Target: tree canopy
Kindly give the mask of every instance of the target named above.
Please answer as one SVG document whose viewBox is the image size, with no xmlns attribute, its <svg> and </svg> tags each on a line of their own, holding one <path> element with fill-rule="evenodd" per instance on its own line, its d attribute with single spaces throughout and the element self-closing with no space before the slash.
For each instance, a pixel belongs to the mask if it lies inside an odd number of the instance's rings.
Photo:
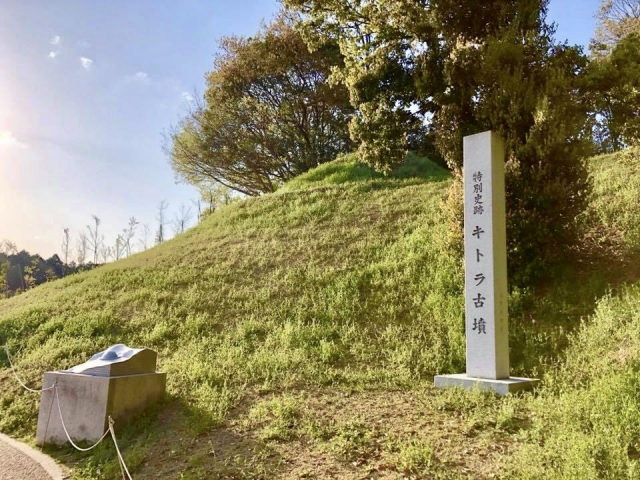
<svg viewBox="0 0 640 480">
<path fill-rule="evenodd" d="M 590 67 L 590 88 L 593 94 L 594 106 L 595 137 L 599 150 L 604 152 L 621 150 L 625 147 L 640 143 L 640 57 L 640 0 L 602 0 L 597 16 L 598 25 L 590 46 L 594 59 Z"/>
<path fill-rule="evenodd" d="M 618 43 L 625 37 L 633 33 L 640 34 L 640 0 L 602 0 L 596 16 L 598 23 L 594 37 L 591 43 L 591 50 L 597 56 L 605 56 L 610 54 Z"/>
<path fill-rule="evenodd" d="M 608 56 L 599 58 L 590 65 L 589 81 L 594 100 L 595 126 L 596 139 L 599 149 L 604 152 L 620 150 L 631 145 L 640 144 L 640 34 L 632 33 L 619 41 Z"/>
<path fill-rule="evenodd" d="M 335 42 L 327 41 L 312 53 L 294 27 L 293 19 L 283 15 L 252 38 L 226 37 L 220 43 L 220 52 L 216 55 L 213 69 L 207 76 L 207 87 L 203 103 L 195 106 L 190 113 L 170 135 L 169 152 L 173 168 L 179 177 L 195 185 L 219 183 L 245 195 L 254 195 L 274 191 L 282 182 L 320 164 L 334 159 L 337 154 L 352 149 L 347 127 L 352 111 L 345 87 L 327 82 L 332 68 L 340 66 L 343 59 Z"/>
<path fill-rule="evenodd" d="M 479 2 L 471 0 L 382 0 L 375 2 L 357 2 L 338 0 L 285 0 L 285 4 L 301 12 L 305 19 L 305 37 L 311 45 L 320 44 L 328 38 L 337 40 L 346 60 L 335 76 L 348 87 L 352 104 L 358 111 L 351 123 L 352 138 L 359 146 L 360 159 L 377 168 L 387 171 L 405 156 L 410 132 L 417 126 L 429 125 L 439 152 L 458 176 L 462 167 L 462 137 L 491 129 L 501 134 L 507 141 L 507 188 L 510 268 L 526 276 L 553 262 L 563 250 L 560 246 L 572 245 L 578 238 L 577 216 L 584 208 L 589 187 L 584 161 L 592 145 L 591 132 L 588 122 L 589 101 L 584 97 L 584 74 L 588 61 L 580 49 L 555 42 L 553 27 L 546 20 L 548 0 L 495 0 Z M 458 195 L 452 214 L 461 225 L 461 203 Z"/>
</svg>

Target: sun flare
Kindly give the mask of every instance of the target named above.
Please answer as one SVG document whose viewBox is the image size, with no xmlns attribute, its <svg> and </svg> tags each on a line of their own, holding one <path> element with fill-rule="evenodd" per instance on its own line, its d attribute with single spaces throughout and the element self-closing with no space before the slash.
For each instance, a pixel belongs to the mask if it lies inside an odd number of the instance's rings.
<svg viewBox="0 0 640 480">
<path fill-rule="evenodd" d="M 11 131 L 7 130 L 0 130 L 0 147 L 8 147 L 27 148 L 26 144 L 22 143 L 15 137 Z"/>
</svg>

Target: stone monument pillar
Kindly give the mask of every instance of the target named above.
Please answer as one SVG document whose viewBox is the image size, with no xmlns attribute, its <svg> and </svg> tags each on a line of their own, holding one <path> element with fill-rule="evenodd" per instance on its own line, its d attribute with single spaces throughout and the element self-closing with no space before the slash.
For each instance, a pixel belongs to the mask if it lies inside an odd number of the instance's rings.
<svg viewBox="0 0 640 480">
<path fill-rule="evenodd" d="M 479 387 L 492 390 L 499 394 L 503 394 L 532 387 L 539 380 L 510 377 L 508 335 L 508 310 L 505 187 L 504 173 L 505 155 L 504 143 L 498 135 L 489 131 L 464 138 L 464 222 L 465 268 L 466 374 L 440 375 L 435 377 L 435 387 L 461 386 L 467 388 Z"/>
<path fill-rule="evenodd" d="M 108 428 L 108 417 L 112 417 L 119 427 L 131 420 L 146 407 L 162 399 L 165 393 L 166 373 L 156 373 L 157 353 L 149 349 L 131 349 L 119 343 L 91 357 L 89 361 L 65 371 L 45 372 L 43 381 L 45 386 L 56 385 L 53 389 L 42 392 L 36 435 L 36 443 L 40 445 L 49 443 L 62 444 L 67 443 L 67 437 L 63 427 L 63 423 L 73 441 L 82 440 L 94 442 L 101 438 Z"/>
</svg>

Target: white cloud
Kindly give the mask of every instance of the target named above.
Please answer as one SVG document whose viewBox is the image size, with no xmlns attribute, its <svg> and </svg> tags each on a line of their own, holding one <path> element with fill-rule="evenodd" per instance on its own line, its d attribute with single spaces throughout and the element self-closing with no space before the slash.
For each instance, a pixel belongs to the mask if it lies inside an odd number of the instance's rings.
<svg viewBox="0 0 640 480">
<path fill-rule="evenodd" d="M 133 84 L 135 83 L 143 85 L 151 85 L 151 80 L 146 72 L 139 71 L 136 73 L 131 75 L 127 75 L 123 78 L 125 83 Z"/>
<path fill-rule="evenodd" d="M 10 148 L 12 147 L 14 148 L 25 149 L 29 146 L 15 138 L 11 131 L 5 130 L 0 130 L 0 148 Z"/>
<path fill-rule="evenodd" d="M 188 103 L 193 103 L 195 99 L 194 98 L 189 92 L 185 91 L 183 91 L 181 95 L 183 100 Z"/>
<path fill-rule="evenodd" d="M 54 59 L 52 58 L 56 58 L 58 56 L 58 52 L 52 51 L 50 53 L 49 51 L 48 57 Z"/>
<path fill-rule="evenodd" d="M 55 46 L 60 45 L 61 41 L 61 37 L 59 35 L 55 35 L 50 41 L 50 44 Z"/>
<path fill-rule="evenodd" d="M 79 40 L 76 44 L 77 47 L 81 49 L 87 49 L 90 47 L 90 43 L 86 40 L 82 39 L 83 40 Z"/>
<path fill-rule="evenodd" d="M 80 57 L 80 61 L 82 65 L 82 67 L 86 70 L 90 70 L 92 66 L 93 62 L 93 60 L 85 57 Z"/>
</svg>

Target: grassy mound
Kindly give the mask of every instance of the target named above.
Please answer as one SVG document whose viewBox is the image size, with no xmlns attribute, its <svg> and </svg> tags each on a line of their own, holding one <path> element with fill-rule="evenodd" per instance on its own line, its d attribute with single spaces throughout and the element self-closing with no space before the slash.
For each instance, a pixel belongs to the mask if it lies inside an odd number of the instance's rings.
<svg viewBox="0 0 640 480">
<path fill-rule="evenodd" d="M 600 156 L 591 160 L 591 171 L 594 178 L 594 196 L 589 214 L 598 234 L 597 241 L 607 246 L 614 245 L 618 254 L 628 251 L 637 253 L 640 249 L 640 147 L 619 153 Z"/>
<path fill-rule="evenodd" d="M 628 178 L 638 165 L 619 155 L 593 160 L 595 194 L 588 217 L 593 241 L 601 250 L 538 289 L 513 292 L 510 301 L 513 374 L 543 376 L 544 386 L 537 394 L 501 399 L 475 392 L 435 391 L 430 386 L 433 373 L 464 371 L 463 282 L 461 260 L 447 254 L 439 205 L 450 183 L 449 174 L 429 161 L 412 156 L 388 178 L 379 175 L 347 156 L 300 176 L 276 193 L 225 207 L 188 232 L 160 246 L 115 263 L 39 287 L 12 299 L 0 300 L 0 344 L 7 343 L 16 356 L 19 373 L 31 385 L 39 384 L 43 370 L 64 369 L 117 342 L 150 347 L 159 352 L 160 368 L 168 373 L 169 401 L 120 433 L 126 459 L 138 478 L 399 478 L 406 476 L 437 478 L 485 478 L 498 474 L 519 478 L 634 478 L 640 436 L 635 413 L 640 403 L 633 380 L 640 355 L 638 305 L 640 301 L 640 273 L 628 267 L 638 244 L 637 178 Z M 15 385 L 5 358 L 0 355 L 0 431 L 30 439 L 34 432 L 38 399 Z M 86 456 L 64 449 L 51 452 L 74 469 L 75 478 L 117 478 L 119 471 L 112 448 L 105 444 Z M 601 268 L 601 252 L 612 245 L 599 238 L 614 230 L 623 248 Z"/>
</svg>

